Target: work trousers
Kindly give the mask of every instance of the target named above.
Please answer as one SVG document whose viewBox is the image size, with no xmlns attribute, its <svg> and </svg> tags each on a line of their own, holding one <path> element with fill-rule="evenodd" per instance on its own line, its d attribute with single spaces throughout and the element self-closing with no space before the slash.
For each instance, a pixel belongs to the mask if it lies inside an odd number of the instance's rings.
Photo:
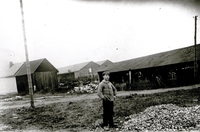
<svg viewBox="0 0 200 132">
<path fill-rule="evenodd" d="M 103 122 L 104 126 L 108 126 L 108 123 L 111 127 L 113 124 L 113 101 L 103 100 Z"/>
</svg>

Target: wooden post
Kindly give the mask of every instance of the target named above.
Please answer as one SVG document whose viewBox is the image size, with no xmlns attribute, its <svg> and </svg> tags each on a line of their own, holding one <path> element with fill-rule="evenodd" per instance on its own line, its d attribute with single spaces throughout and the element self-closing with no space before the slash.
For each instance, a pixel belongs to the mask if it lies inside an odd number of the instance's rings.
<svg viewBox="0 0 200 132">
<path fill-rule="evenodd" d="M 51 91 L 53 95 L 55 92 L 55 88 L 54 81 L 55 79 L 54 72 L 50 72 L 51 80 L 52 87 L 51 85 L 52 88 Z"/>
<path fill-rule="evenodd" d="M 25 49 L 26 63 L 27 72 L 28 80 L 29 91 L 30 97 L 31 103 L 30 101 L 31 107 L 32 108 L 36 107 L 34 106 L 33 93 L 33 89 L 31 75 L 30 65 L 28 56 L 27 43 L 26 39 L 25 26 L 24 18 L 23 5 L 22 0 L 20 0 L 21 13 L 22 17 L 22 26 L 23 30 L 24 42 Z"/>
<path fill-rule="evenodd" d="M 197 34 L 197 16 L 193 17 L 195 18 L 195 26 L 194 39 L 194 82 L 197 83 L 197 74 L 198 70 L 197 59 L 197 55 L 196 51 L 197 53 L 196 48 L 197 42 L 196 38 Z"/>
<path fill-rule="evenodd" d="M 131 79 L 132 81 L 131 74 L 131 68 L 129 71 L 129 89 L 131 89 L 131 81 L 132 83 Z"/>
</svg>

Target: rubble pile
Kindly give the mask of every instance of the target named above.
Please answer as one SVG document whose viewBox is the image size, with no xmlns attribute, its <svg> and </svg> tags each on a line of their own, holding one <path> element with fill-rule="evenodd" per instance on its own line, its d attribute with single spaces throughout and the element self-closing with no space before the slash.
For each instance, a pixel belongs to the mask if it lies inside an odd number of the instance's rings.
<svg viewBox="0 0 200 132">
<path fill-rule="evenodd" d="M 77 87 L 74 87 L 74 92 L 83 93 L 93 93 L 97 90 L 97 86 L 99 85 L 95 84 L 88 84 L 86 85 L 81 86 Z"/>
<path fill-rule="evenodd" d="M 178 130 L 183 131 L 192 129 L 196 127 L 200 122 L 200 106 L 188 107 L 179 107 L 175 105 L 171 104 L 162 104 L 164 105 L 152 106 L 148 108 L 143 112 L 141 112 L 138 114 L 131 115 L 127 117 L 126 116 L 126 121 L 123 123 L 122 130 L 127 131 L 135 130 L 142 131 L 148 130 L 153 131 L 168 131 L 173 130 L 171 131 Z"/>
</svg>

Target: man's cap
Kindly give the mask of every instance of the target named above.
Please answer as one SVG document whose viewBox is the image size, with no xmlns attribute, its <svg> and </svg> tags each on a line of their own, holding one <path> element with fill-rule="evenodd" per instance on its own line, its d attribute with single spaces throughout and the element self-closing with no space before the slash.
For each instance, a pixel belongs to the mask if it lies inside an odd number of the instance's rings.
<svg viewBox="0 0 200 132">
<path fill-rule="evenodd" d="M 102 73 L 102 76 L 106 75 L 110 75 L 110 72 L 106 71 Z"/>
</svg>

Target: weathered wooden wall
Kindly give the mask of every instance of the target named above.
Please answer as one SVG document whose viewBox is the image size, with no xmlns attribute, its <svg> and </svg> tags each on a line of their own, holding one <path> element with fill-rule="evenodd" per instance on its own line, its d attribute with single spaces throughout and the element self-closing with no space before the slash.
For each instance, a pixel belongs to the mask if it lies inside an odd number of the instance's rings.
<svg viewBox="0 0 200 132">
<path fill-rule="evenodd" d="M 51 90 L 55 90 L 55 88 L 59 88 L 58 87 L 57 72 L 52 71 L 54 72 L 34 72 L 36 73 L 32 74 L 32 78 L 33 90 L 35 85 L 36 87 L 35 91 L 36 90 L 38 91 L 41 90 L 47 89 Z M 18 93 L 28 93 L 29 89 L 28 88 L 27 75 L 23 75 L 25 76 L 18 76 L 16 77 L 17 87 Z"/>
<path fill-rule="evenodd" d="M 33 84 L 36 85 L 36 89 L 39 90 L 48 89 L 46 88 L 54 89 L 58 87 L 58 84 L 57 73 L 53 71 L 54 72 L 48 71 L 50 72 L 36 72 L 33 76 L 34 80 Z"/>
</svg>

